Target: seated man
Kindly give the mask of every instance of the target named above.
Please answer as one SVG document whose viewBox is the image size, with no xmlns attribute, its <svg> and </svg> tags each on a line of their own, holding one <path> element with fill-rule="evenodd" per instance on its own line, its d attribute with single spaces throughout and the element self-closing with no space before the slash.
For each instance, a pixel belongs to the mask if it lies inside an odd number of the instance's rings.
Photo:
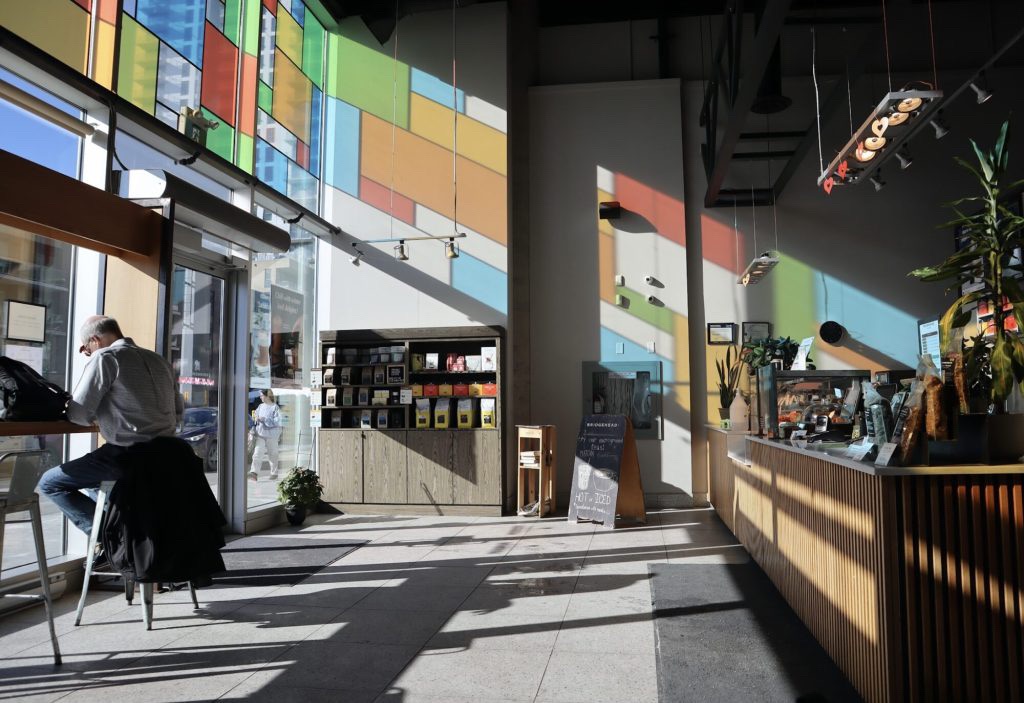
<svg viewBox="0 0 1024 703">
<path fill-rule="evenodd" d="M 96 503 L 80 489 L 98 488 L 102 481 L 119 479 L 122 474 L 119 462 L 130 446 L 160 437 L 173 437 L 183 411 L 182 398 L 176 391 L 174 374 L 169 363 L 159 354 L 136 346 L 132 340 L 124 337 L 115 319 L 103 316 L 92 316 L 82 325 L 80 351 L 90 359 L 68 405 L 67 418 L 76 424 L 87 425 L 96 422 L 106 443 L 91 453 L 51 469 L 42 476 L 38 485 L 39 492 L 49 497 L 77 528 L 90 535 Z"/>
</svg>

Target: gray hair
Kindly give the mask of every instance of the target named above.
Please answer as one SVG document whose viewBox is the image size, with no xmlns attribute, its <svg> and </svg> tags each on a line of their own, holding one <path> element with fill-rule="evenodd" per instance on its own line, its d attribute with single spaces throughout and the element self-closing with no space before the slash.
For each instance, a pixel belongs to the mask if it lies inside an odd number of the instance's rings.
<svg viewBox="0 0 1024 703">
<path fill-rule="evenodd" d="M 82 326 L 80 330 L 80 337 L 83 342 L 86 342 L 93 337 L 99 337 L 107 335 L 111 335 L 119 339 L 123 337 L 121 330 L 118 323 L 114 318 L 105 316 L 96 316 L 87 320 Z"/>
</svg>

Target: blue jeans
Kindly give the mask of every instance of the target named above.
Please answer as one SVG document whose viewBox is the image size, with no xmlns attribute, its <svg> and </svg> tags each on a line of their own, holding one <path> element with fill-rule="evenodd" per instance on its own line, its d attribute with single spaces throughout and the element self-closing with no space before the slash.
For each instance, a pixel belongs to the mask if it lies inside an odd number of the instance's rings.
<svg viewBox="0 0 1024 703">
<path fill-rule="evenodd" d="M 53 468 L 44 473 L 37 486 L 39 493 L 50 498 L 77 528 L 90 535 L 97 501 L 83 493 L 81 489 L 97 489 L 103 481 L 121 479 L 123 472 L 119 459 L 127 448 L 106 444 L 98 449 L 82 457 Z"/>
</svg>

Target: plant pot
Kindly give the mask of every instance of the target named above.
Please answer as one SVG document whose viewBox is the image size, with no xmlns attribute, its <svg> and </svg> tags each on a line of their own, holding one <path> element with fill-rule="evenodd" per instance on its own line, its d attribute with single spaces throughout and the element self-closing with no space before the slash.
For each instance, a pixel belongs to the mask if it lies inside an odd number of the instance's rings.
<svg viewBox="0 0 1024 703">
<path fill-rule="evenodd" d="M 723 408 L 719 407 L 720 423 L 720 428 L 725 429 L 731 429 L 730 408 Z"/>
<path fill-rule="evenodd" d="M 302 525 L 307 514 L 307 510 L 306 506 L 300 506 L 290 505 L 285 507 L 287 520 L 293 526 L 298 526 Z"/>
<path fill-rule="evenodd" d="M 1024 414 L 1012 413 L 988 415 L 988 464 L 1012 464 L 1019 463 L 1024 452 Z"/>
</svg>

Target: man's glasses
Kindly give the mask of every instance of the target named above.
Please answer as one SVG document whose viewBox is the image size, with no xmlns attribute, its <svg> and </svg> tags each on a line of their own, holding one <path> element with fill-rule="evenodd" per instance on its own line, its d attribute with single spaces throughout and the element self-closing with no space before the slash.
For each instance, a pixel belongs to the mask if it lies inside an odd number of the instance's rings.
<svg viewBox="0 0 1024 703">
<path fill-rule="evenodd" d="M 94 349 L 93 345 L 96 338 L 95 337 L 91 337 L 83 343 L 80 347 L 78 351 L 88 357 L 90 356 Z"/>
</svg>

